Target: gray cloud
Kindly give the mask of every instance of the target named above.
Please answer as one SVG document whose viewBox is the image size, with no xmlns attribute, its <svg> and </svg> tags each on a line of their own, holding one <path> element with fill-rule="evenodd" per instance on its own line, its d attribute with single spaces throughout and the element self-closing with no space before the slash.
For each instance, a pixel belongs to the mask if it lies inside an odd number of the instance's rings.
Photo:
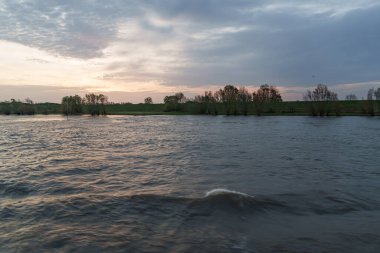
<svg viewBox="0 0 380 253">
<path fill-rule="evenodd" d="M 64 1 L 55 0 L 45 1 L 40 0 L 32 1 L 24 1 L 17 0 L 13 1 L 5 1 L 1 3 L 0 22 L 1 20 L 0 33 L 0 39 L 13 41 L 65 56 L 81 58 L 89 58 L 101 56 L 101 50 L 107 46 L 115 38 L 116 30 L 116 21 L 124 17 L 128 17 L 129 13 L 137 14 L 138 9 L 129 7 L 134 4 L 131 0 L 128 4 L 123 4 L 122 1 L 112 1 L 112 4 L 108 4 L 102 1 L 89 1 L 91 0 L 77 1 L 72 0 Z"/>
<path fill-rule="evenodd" d="M 120 0 L 102 1 L 65 1 L 53 0 L 47 1 L 0 1 L 0 39 L 17 42 L 51 52 L 60 55 L 85 59 L 104 56 L 102 51 L 114 42 L 125 42 L 125 59 L 109 63 L 105 68 L 104 79 L 130 80 L 133 74 L 140 75 L 133 80 L 162 80 L 168 85 L 204 86 L 223 83 L 250 84 L 271 83 L 279 85 L 306 86 L 321 82 L 332 84 L 362 82 L 380 79 L 380 48 L 380 33 L 378 29 L 380 25 L 380 5 L 374 0 L 347 1 L 335 0 L 324 3 L 320 1 L 303 1 L 299 0 L 287 1 L 274 0 L 268 1 L 233 0 L 219 1 L 215 0 L 147 1 L 124 1 Z M 131 54 L 140 44 L 143 52 L 145 47 L 155 48 L 154 58 L 140 58 L 129 60 Z M 120 25 L 134 22 L 139 30 L 132 36 L 120 35 Z M 175 52 L 170 48 L 159 46 L 173 41 L 181 47 Z M 160 72 L 153 71 L 146 65 L 153 63 L 162 68 Z M 168 56 L 173 57 L 163 62 L 157 59 Z"/>
<path fill-rule="evenodd" d="M 350 12 L 343 16 L 337 17 L 330 17 L 331 13 L 308 15 L 293 15 L 293 13 L 256 13 L 252 20 L 252 29 L 228 35 L 215 42 L 213 49 L 195 48 L 189 50 L 189 54 L 196 59 L 194 66 L 178 71 L 179 75 L 174 76 L 175 81 L 185 80 L 193 84 L 206 84 L 213 81 L 217 83 L 229 82 L 242 83 L 260 83 L 267 82 L 282 85 L 309 85 L 319 81 L 331 84 L 375 80 L 379 79 L 380 62 L 377 60 L 380 55 L 379 45 L 380 41 L 380 34 L 377 30 L 380 24 L 379 7 L 375 7 L 368 9 L 362 9 Z M 256 24 L 261 29 L 255 29 Z"/>
</svg>

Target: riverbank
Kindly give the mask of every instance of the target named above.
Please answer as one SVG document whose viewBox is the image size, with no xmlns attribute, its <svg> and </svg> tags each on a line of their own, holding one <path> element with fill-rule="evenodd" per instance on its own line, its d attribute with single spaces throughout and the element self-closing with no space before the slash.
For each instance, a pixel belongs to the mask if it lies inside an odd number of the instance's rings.
<svg viewBox="0 0 380 253">
<path fill-rule="evenodd" d="M 190 102 L 179 104 L 177 108 L 169 108 L 164 104 L 109 104 L 105 105 L 105 110 L 108 115 L 193 115 L 210 114 L 225 115 L 229 114 L 234 115 L 244 115 L 301 116 L 312 115 L 319 116 L 321 111 L 324 115 L 333 116 L 366 116 L 371 115 L 371 107 L 375 115 L 380 115 L 380 101 L 355 100 L 355 101 L 317 102 L 293 101 L 286 102 L 264 103 L 259 105 L 251 103 L 243 105 L 226 105 L 222 103 L 206 104 Z M 0 103 L 0 114 L 15 114 L 19 115 L 42 114 L 62 114 L 62 108 L 61 104 L 55 103 L 44 103 L 28 104 L 20 103 L 16 105 L 11 103 Z M 83 114 L 87 114 L 87 108 L 84 106 Z"/>
</svg>

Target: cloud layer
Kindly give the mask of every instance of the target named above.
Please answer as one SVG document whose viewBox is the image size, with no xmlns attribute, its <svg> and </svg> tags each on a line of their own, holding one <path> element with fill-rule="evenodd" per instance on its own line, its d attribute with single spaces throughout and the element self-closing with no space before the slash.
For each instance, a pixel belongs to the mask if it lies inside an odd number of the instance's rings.
<svg viewBox="0 0 380 253">
<path fill-rule="evenodd" d="M 52 0 L 21 0 L 7 1 L 0 1 L 0 39 L 37 49 L 50 55 L 49 61 L 77 61 L 84 65 L 97 66 L 89 69 L 86 84 L 75 82 L 75 78 L 83 79 L 84 71 L 73 77 L 72 86 L 77 84 L 91 86 L 91 80 L 98 85 L 102 83 L 113 90 L 147 89 L 150 84 L 161 85 L 162 89 L 181 86 L 206 89 L 212 85 L 232 84 L 253 85 L 269 83 L 285 87 L 307 87 L 319 82 L 335 85 L 380 81 L 380 31 L 380 4 L 375 0 L 292 1 L 270 0 L 228 0 L 224 1 L 210 0 L 146 1 L 100 0 L 68 1 Z M 33 57 L 25 56 L 25 60 L 42 67 L 49 63 L 37 56 Z M 60 81 L 47 83 L 41 80 L 30 80 L 31 84 L 44 84 L 57 85 Z M 6 71 L 0 84 L 9 84 Z M 24 70 L 20 69 L 21 76 Z"/>
</svg>

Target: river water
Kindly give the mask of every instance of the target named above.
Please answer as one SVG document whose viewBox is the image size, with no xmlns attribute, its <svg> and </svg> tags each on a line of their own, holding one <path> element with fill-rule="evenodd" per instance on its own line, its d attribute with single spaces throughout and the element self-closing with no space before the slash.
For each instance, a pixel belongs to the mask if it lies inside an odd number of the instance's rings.
<svg viewBox="0 0 380 253">
<path fill-rule="evenodd" d="M 147 116 L 71 117 L 67 120 L 60 116 L 0 116 L 0 252 L 244 252 L 380 252 L 380 119 L 363 117 L 320 118 L 302 117 Z"/>
</svg>

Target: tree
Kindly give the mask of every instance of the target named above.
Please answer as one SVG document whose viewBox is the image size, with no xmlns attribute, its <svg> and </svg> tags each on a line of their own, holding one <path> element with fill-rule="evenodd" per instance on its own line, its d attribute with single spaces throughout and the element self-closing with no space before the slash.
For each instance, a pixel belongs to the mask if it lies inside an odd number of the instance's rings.
<svg viewBox="0 0 380 253">
<path fill-rule="evenodd" d="M 199 95 L 195 96 L 194 101 L 198 106 L 197 109 L 197 113 L 206 114 L 211 114 L 216 115 L 218 114 L 217 109 L 216 103 L 217 103 L 216 99 L 214 95 L 211 91 L 205 91 L 203 96 L 201 95 Z"/>
<path fill-rule="evenodd" d="M 329 116 L 331 112 L 333 101 L 338 101 L 338 98 L 337 93 L 334 92 L 329 90 L 327 86 L 323 84 L 318 84 L 314 91 L 307 90 L 307 92 L 304 96 L 304 100 L 310 102 L 310 108 L 312 115 L 317 116 L 317 115 L 322 116 Z M 337 115 L 341 114 L 340 113 L 339 109 L 338 104 L 335 103 L 335 110 Z"/>
<path fill-rule="evenodd" d="M 250 104 L 252 100 L 252 96 L 245 87 L 240 87 L 238 91 L 238 101 L 241 111 L 243 115 L 248 115 L 249 108 L 249 104 Z"/>
<path fill-rule="evenodd" d="M 184 103 L 186 102 L 186 98 L 182 92 L 177 92 L 179 93 L 175 93 L 174 97 L 175 96 L 178 103 Z"/>
<path fill-rule="evenodd" d="M 66 96 L 62 98 L 61 106 L 63 114 L 66 115 L 81 114 L 83 111 L 83 99 L 78 95 L 74 95 L 76 96 Z"/>
<path fill-rule="evenodd" d="M 253 93 L 253 97 L 262 101 L 269 102 L 281 102 L 282 100 L 282 98 L 277 88 L 273 86 L 269 86 L 268 84 L 263 84 L 265 85 L 261 85 L 259 89 L 255 92 Z"/>
<path fill-rule="evenodd" d="M 374 93 L 375 98 L 377 103 L 378 109 L 379 114 L 380 112 L 380 86 Z"/>
<path fill-rule="evenodd" d="M 373 100 L 375 96 L 375 92 L 374 88 L 372 88 L 368 90 L 367 95 L 367 100 Z"/>
<path fill-rule="evenodd" d="M 220 93 L 216 96 L 220 97 L 221 102 L 225 105 L 226 115 L 234 114 L 236 115 L 238 113 L 237 108 L 237 104 L 239 91 L 235 86 L 231 85 L 226 85 L 222 90 L 221 88 L 218 92 Z"/>
<path fill-rule="evenodd" d="M 144 103 L 147 104 L 153 104 L 153 101 L 151 97 L 148 97 L 144 99 Z"/>
<path fill-rule="evenodd" d="M 184 103 L 186 100 L 186 98 L 182 92 L 178 92 L 180 93 L 175 93 L 175 94 L 170 96 L 166 96 L 164 99 L 165 107 L 165 111 L 179 111 L 183 108 L 182 107 L 180 104 Z"/>
<path fill-rule="evenodd" d="M 376 100 L 380 100 L 380 86 L 375 92 L 374 90 L 374 95 L 376 99 Z"/>
<path fill-rule="evenodd" d="M 105 105 L 108 104 L 108 97 L 102 94 L 97 95 L 93 93 L 89 93 L 91 94 L 86 94 L 84 98 L 83 99 L 84 104 L 87 105 L 88 112 L 93 116 L 98 115 L 106 115 L 106 110 Z"/>
<path fill-rule="evenodd" d="M 355 100 L 357 100 L 357 96 L 354 94 L 350 94 L 346 96 L 346 100 L 350 101 Z"/>
<path fill-rule="evenodd" d="M 275 86 L 270 86 L 267 84 L 263 84 L 265 85 L 261 85 L 259 89 L 255 92 L 253 92 L 252 97 L 254 105 L 256 112 L 257 115 L 261 115 L 262 112 L 265 104 L 276 102 L 281 102 L 282 98 L 278 90 Z"/>
<path fill-rule="evenodd" d="M 371 116 L 375 116 L 375 107 L 374 102 L 375 94 L 375 90 L 376 89 L 372 88 L 368 90 L 367 95 L 367 99 L 364 103 L 364 108 L 362 108 L 363 113 L 367 114 Z"/>
</svg>

